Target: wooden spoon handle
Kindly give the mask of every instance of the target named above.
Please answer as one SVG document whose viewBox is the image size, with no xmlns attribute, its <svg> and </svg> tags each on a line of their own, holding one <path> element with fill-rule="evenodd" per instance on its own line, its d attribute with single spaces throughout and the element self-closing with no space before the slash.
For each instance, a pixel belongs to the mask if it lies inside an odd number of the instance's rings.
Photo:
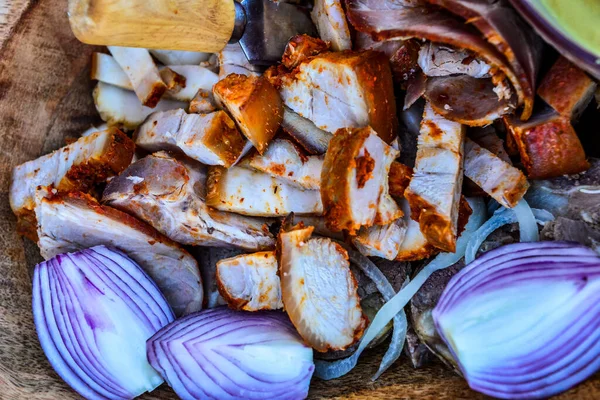
<svg viewBox="0 0 600 400">
<path fill-rule="evenodd" d="M 233 32 L 235 16 L 234 0 L 69 0 L 69 21 L 75 36 L 84 43 L 99 45 L 107 45 L 161 49 L 215 52 L 222 50 L 229 40 Z"/>
</svg>

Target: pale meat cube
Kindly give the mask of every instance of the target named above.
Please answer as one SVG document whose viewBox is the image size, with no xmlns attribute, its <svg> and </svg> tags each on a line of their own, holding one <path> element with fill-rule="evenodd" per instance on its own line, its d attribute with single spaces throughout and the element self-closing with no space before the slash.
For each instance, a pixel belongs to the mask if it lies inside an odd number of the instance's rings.
<svg viewBox="0 0 600 400">
<path fill-rule="evenodd" d="M 369 127 L 361 129 L 340 129 L 334 136 L 326 153 L 321 176 L 321 196 L 328 227 L 335 231 L 348 230 L 350 234 L 355 234 L 362 226 L 369 227 L 373 225 L 385 225 L 402 216 L 402 212 L 388 193 L 388 177 L 391 164 L 400 153 L 381 140 L 375 131 Z"/>
<path fill-rule="evenodd" d="M 167 92 L 175 93 L 179 92 L 186 87 L 186 78 L 182 75 L 179 74 L 168 67 L 164 67 L 159 70 L 161 78 L 167 87 Z"/>
<path fill-rule="evenodd" d="M 379 226 L 374 226 L 367 228 L 361 228 L 357 236 L 352 238 L 352 242 L 359 252 L 366 256 L 371 256 L 383 258 L 390 260 L 394 260 L 398 255 L 401 245 L 404 240 L 406 233 L 406 224 L 401 218 L 387 225 Z"/>
<path fill-rule="evenodd" d="M 422 233 L 432 245 L 444 251 L 455 252 L 457 233 L 457 222 L 463 175 L 463 162 L 465 130 L 461 124 L 444 119 L 433 110 L 428 102 L 425 107 L 420 133 L 418 139 L 418 148 L 413 178 L 405 192 L 405 196 L 410 203 L 412 217 L 420 223 Z"/>
<path fill-rule="evenodd" d="M 529 186 L 527 180 L 522 172 L 516 168 L 502 160 L 491 152 L 481 147 L 476 142 L 466 138 L 465 145 L 464 174 L 494 199 L 500 203 L 504 207 L 511 208 L 515 206 L 524 195 Z"/>
<path fill-rule="evenodd" d="M 565 58 L 561 56 L 555 64 L 550 69 L 544 77 L 536 93 L 549 105 L 560 114 L 572 120 L 577 120 L 592 100 L 598 84 L 593 80 L 582 70 Z"/>
<path fill-rule="evenodd" d="M 350 50 L 352 47 L 351 35 L 345 13 L 340 0 L 315 0 L 313 9 L 311 13 L 312 19 L 318 30 L 320 38 L 331 43 L 331 48 L 335 51 Z"/>
<path fill-rule="evenodd" d="M 475 78 L 486 78 L 490 77 L 490 71 L 491 67 L 483 61 L 476 58 L 468 51 L 455 49 L 444 45 L 428 42 L 420 48 L 418 58 L 418 64 L 425 75 L 433 77 L 436 76 L 446 76 L 459 74 L 463 74 L 471 76 Z"/>
<path fill-rule="evenodd" d="M 149 152 L 154 152 L 164 150 L 171 150 L 183 152 L 188 156 L 207 165 L 223 165 L 229 167 L 239 158 L 245 143 L 244 139 L 229 116 L 223 110 L 208 114 L 188 114 L 182 109 L 152 113 L 143 124 L 138 127 L 134 136 L 136 145 Z"/>
<path fill-rule="evenodd" d="M 324 352 L 331 350 L 344 350 L 359 340 L 366 326 L 366 319 L 363 314 L 357 292 L 357 283 L 350 269 L 347 252 L 338 244 L 327 238 L 311 238 L 312 227 L 305 228 L 301 224 L 289 230 L 283 228 L 279 235 L 277 252 L 283 305 L 297 331 L 307 343 L 317 351 Z"/>
<path fill-rule="evenodd" d="M 103 131 L 95 132 L 51 153 L 20 165 L 13 169 L 9 194 L 9 201 L 12 210 L 18 218 L 18 232 L 32 239 L 36 240 L 36 224 L 34 212 L 36 187 L 51 186 L 56 190 L 68 191 L 73 190 L 87 192 L 94 188 L 95 184 L 102 182 L 124 170 L 131 162 L 134 152 L 135 144 L 124 133 L 115 128 L 111 128 Z"/>
<path fill-rule="evenodd" d="M 189 113 L 210 113 L 216 111 L 217 109 L 214 98 L 212 95 L 212 89 L 208 91 L 201 89 L 199 89 L 195 96 L 191 101 L 189 105 Z"/>
<path fill-rule="evenodd" d="M 267 174 L 236 166 L 227 169 L 222 167 L 214 166 L 209 169 L 209 175 L 207 184 L 208 190 L 206 197 L 206 204 L 220 210 L 246 215 L 268 217 L 286 216 L 293 212 L 299 214 L 320 215 L 324 212 L 319 191 L 313 190 L 304 190 L 292 185 L 287 184 Z"/>
<path fill-rule="evenodd" d="M 398 127 L 392 77 L 388 58 L 382 53 L 371 51 L 360 52 L 333 52 L 320 54 L 303 63 L 291 72 L 276 72 L 271 80 L 277 82 L 284 102 L 289 108 L 301 116 L 310 120 L 320 129 L 333 133 L 342 128 L 362 128 L 370 125 L 388 144 L 397 137 Z"/>
<path fill-rule="evenodd" d="M 96 108 L 102 119 L 110 126 L 122 126 L 126 129 L 133 130 L 138 126 L 152 113 L 158 111 L 165 111 L 174 109 L 187 108 L 187 103 L 167 99 L 163 99 L 153 108 L 143 106 L 137 97 L 133 92 L 102 82 L 98 82 L 93 92 L 93 97 Z"/>
<path fill-rule="evenodd" d="M 281 309 L 283 305 L 281 298 L 281 291 L 280 280 L 277 274 L 278 268 L 275 251 L 266 251 L 250 254 L 246 254 L 224 259 L 217 262 L 216 277 L 220 294 L 226 301 L 228 306 L 233 309 L 248 311 L 271 310 Z"/>
<path fill-rule="evenodd" d="M 167 88 L 160 76 L 158 69 L 149 53 L 148 49 L 112 46 L 107 46 L 116 61 L 128 77 L 137 96 L 142 104 L 153 109 L 157 104 Z"/>
<path fill-rule="evenodd" d="M 113 57 L 107 54 L 96 52 L 92 54 L 92 59 L 90 69 L 90 79 L 100 81 L 129 90 L 134 91 L 133 86 L 130 79 Z"/>
<path fill-rule="evenodd" d="M 257 154 L 251 155 L 246 162 L 249 167 L 254 169 L 271 175 L 285 182 L 303 189 L 316 190 L 320 189 L 321 172 L 323 165 L 324 156 L 308 156 L 293 143 L 285 139 L 277 139 L 272 141 L 265 153 L 261 155 Z"/>
<path fill-rule="evenodd" d="M 231 115 L 236 122 L 240 130 L 261 154 L 265 152 L 269 143 L 279 129 L 283 116 L 283 104 L 278 92 L 266 78 L 260 77 L 231 74 L 216 84 L 213 88 L 215 98 Z"/>
<path fill-rule="evenodd" d="M 212 88 L 219 80 L 218 75 L 207 68 L 196 65 L 169 65 L 161 68 L 161 76 L 164 70 L 169 69 L 182 76 L 185 77 L 185 86 L 178 91 L 168 90 L 165 94 L 165 96 L 172 99 L 185 102 L 189 102 L 193 100 L 199 90 L 210 92 Z"/>
<path fill-rule="evenodd" d="M 204 246 L 235 247 L 253 251 L 274 248 L 274 237 L 270 234 L 266 221 L 215 210 L 207 206 L 204 200 L 206 189 L 206 167 L 189 159 L 175 157 L 163 152 L 159 152 L 145 157 L 133 164 L 117 177 L 113 178 L 106 188 L 103 195 L 102 202 L 136 216 L 176 242 L 188 245 Z"/>
<path fill-rule="evenodd" d="M 195 52 L 189 51 L 168 50 L 164 50 L 150 49 L 150 53 L 164 65 L 198 65 L 202 62 L 207 61 L 210 57 L 212 53 Z"/>
<path fill-rule="evenodd" d="M 133 217 L 116 209 L 100 205 L 90 196 L 76 192 L 51 194 L 47 197 L 38 190 L 38 199 L 35 211 L 38 223 L 38 245 L 42 256 L 47 259 L 63 253 L 71 252 L 98 245 L 103 245 L 121 250 L 138 263 L 156 284 L 165 296 L 176 315 L 181 316 L 202 309 L 203 291 L 197 261 L 179 245 Z"/>
</svg>

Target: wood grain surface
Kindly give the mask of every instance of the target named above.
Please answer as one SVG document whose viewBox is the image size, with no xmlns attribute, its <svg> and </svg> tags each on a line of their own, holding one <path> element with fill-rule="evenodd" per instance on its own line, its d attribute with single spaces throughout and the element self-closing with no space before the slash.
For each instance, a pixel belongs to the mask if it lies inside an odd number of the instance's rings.
<svg viewBox="0 0 600 400">
<path fill-rule="evenodd" d="M 15 220 L 8 203 L 8 192 L 12 167 L 63 146 L 67 137 L 76 137 L 98 119 L 92 100 L 88 66 L 93 47 L 81 44 L 71 34 L 66 15 L 66 0 L 0 0 L 0 249 L 0 399 L 15 400 L 75 399 L 80 398 L 63 383 L 49 365 L 39 345 L 33 324 L 31 309 L 31 271 L 40 258 L 36 245 L 17 236 L 15 232 Z M 438 363 L 422 370 L 412 370 L 404 356 L 374 384 L 369 378 L 376 370 L 384 349 L 380 349 L 365 355 L 354 372 L 340 379 L 328 382 L 313 380 L 310 398 L 348 399 L 484 399 L 482 395 L 470 391 L 463 380 Z M 564 399 L 592 400 L 600 398 L 600 380 L 597 376 L 560 397 Z M 171 399 L 176 397 L 164 384 L 160 389 L 141 398 L 148 399 Z"/>
</svg>

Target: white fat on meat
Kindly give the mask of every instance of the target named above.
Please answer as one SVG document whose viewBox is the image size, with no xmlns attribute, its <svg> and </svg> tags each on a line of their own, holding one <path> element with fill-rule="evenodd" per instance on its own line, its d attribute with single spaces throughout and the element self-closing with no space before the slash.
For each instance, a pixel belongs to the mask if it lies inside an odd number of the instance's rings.
<svg viewBox="0 0 600 400">
<path fill-rule="evenodd" d="M 366 325 L 366 320 L 363 315 L 357 290 L 357 283 L 350 269 L 347 252 L 338 244 L 327 238 L 311 238 L 312 227 L 305 228 L 301 225 L 288 231 L 282 230 L 279 237 L 278 261 L 283 305 L 292 322 L 303 339 L 315 350 L 321 352 L 332 350 L 344 350 L 359 340 Z"/>
<path fill-rule="evenodd" d="M 431 244 L 444 251 L 453 252 L 456 246 L 458 213 L 463 177 L 463 163 L 465 128 L 461 124 L 443 118 L 432 109 L 428 102 L 425 107 L 417 146 L 418 148 L 415 165 L 415 171 L 405 195 L 411 205 L 412 217 L 419 221 L 423 233 Z"/>
<path fill-rule="evenodd" d="M 160 234 L 152 228 L 129 215 L 110 207 L 102 206 L 89 196 L 75 192 L 46 196 L 47 192 L 39 189 L 35 211 L 38 223 L 38 244 L 42 257 L 48 259 L 60 254 L 71 252 L 99 245 L 113 247 L 124 252 L 136 262 L 152 278 L 164 295 L 178 317 L 202 309 L 203 289 L 196 260 L 179 245 Z"/>
<path fill-rule="evenodd" d="M 248 157 L 240 166 L 245 166 L 268 174 L 281 180 L 286 183 L 296 186 L 302 189 L 319 190 L 324 156 L 308 156 L 293 143 L 289 140 L 285 139 L 276 139 L 270 143 L 266 152 L 262 155 L 256 153 Z"/>
<path fill-rule="evenodd" d="M 158 69 L 147 49 L 115 46 L 107 46 L 115 60 L 128 77 L 137 96 L 142 104 L 151 108 L 155 107 L 167 88 L 165 84 L 162 80 Z"/>
<path fill-rule="evenodd" d="M 428 76 L 444 76 L 462 74 L 468 75 L 477 78 L 489 78 L 491 67 L 483 61 L 476 58 L 468 51 L 455 49 L 450 47 L 430 42 L 428 42 L 421 47 L 418 57 L 418 63 L 424 74 Z"/>
<path fill-rule="evenodd" d="M 325 41 L 330 42 L 332 51 L 350 50 L 352 46 L 351 36 L 348 24 L 342 4 L 340 0 L 315 0 L 313 8 L 311 12 L 311 17 L 319 33 L 320 38 Z"/>
<path fill-rule="evenodd" d="M 245 140 L 238 131 L 232 119 L 223 111 L 218 111 L 208 114 L 188 114 L 182 109 L 154 113 L 149 116 L 144 123 L 139 126 L 134 136 L 136 145 L 149 152 L 154 152 L 164 150 L 173 150 L 183 152 L 188 156 L 206 165 L 218 165 L 231 166 L 239 157 L 245 145 Z"/>
<path fill-rule="evenodd" d="M 144 106 L 133 92 L 102 82 L 98 82 L 93 92 L 93 97 L 96 108 L 102 119 L 110 126 L 122 126 L 126 129 L 133 130 L 138 126 L 152 113 L 158 111 L 164 111 L 188 107 L 187 103 L 168 99 L 161 99 L 154 108 Z"/>
<path fill-rule="evenodd" d="M 316 190 L 304 190 L 292 185 L 287 184 L 268 174 L 236 166 L 227 169 L 222 167 L 214 166 L 209 168 L 209 175 L 207 184 L 208 190 L 206 198 L 207 205 L 217 209 L 252 216 L 273 217 L 286 216 L 290 213 L 314 215 L 321 215 L 323 211 L 320 193 Z"/>
<path fill-rule="evenodd" d="M 401 245 L 404 240 L 406 233 L 406 223 L 400 219 L 389 224 L 381 226 L 377 225 L 361 229 L 356 236 L 352 238 L 352 242 L 359 252 L 366 256 L 371 256 L 383 258 L 390 260 L 396 259 Z"/>
<path fill-rule="evenodd" d="M 218 287 L 221 295 L 226 301 L 229 307 L 237 310 L 252 311 L 281 309 L 283 305 L 281 298 L 281 289 L 279 276 L 277 275 L 278 267 L 275 251 L 266 251 L 250 254 L 245 254 L 218 261 L 216 267 L 216 275 Z"/>
<path fill-rule="evenodd" d="M 337 132 L 331 141 L 325 157 L 321 178 L 321 196 L 323 201 L 324 213 L 329 228 L 335 231 L 348 230 L 352 235 L 363 226 L 368 227 L 375 225 L 385 225 L 402 216 L 402 212 L 389 193 L 388 177 L 391 164 L 400 153 L 382 140 L 372 128 L 368 127 L 361 129 L 342 129 Z"/>
<path fill-rule="evenodd" d="M 175 157 L 163 152 L 159 152 L 145 157 L 132 165 L 109 183 L 104 192 L 102 201 L 106 204 L 132 214 L 146 222 L 171 239 L 182 244 L 200 246 L 235 247 L 253 251 L 272 248 L 275 244 L 273 236 L 269 232 L 266 221 L 215 210 L 207 206 L 204 200 L 206 188 L 206 167 L 189 159 Z M 136 184 L 137 177 L 144 179 Z M 136 176 L 136 180 L 128 179 Z"/>
<path fill-rule="evenodd" d="M 489 195 L 503 206 L 509 208 L 514 207 L 524 195 L 529 187 L 528 181 L 522 171 L 514 167 L 501 159 L 491 152 L 471 140 L 466 138 L 465 146 L 464 175 L 470 179 Z"/>
</svg>

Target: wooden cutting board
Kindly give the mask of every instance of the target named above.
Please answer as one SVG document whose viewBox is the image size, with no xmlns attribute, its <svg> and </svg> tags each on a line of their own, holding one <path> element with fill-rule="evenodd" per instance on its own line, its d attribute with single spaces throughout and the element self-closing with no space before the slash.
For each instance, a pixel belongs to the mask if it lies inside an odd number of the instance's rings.
<svg viewBox="0 0 600 400">
<path fill-rule="evenodd" d="M 0 399 L 12 400 L 75 399 L 80 398 L 64 384 L 49 365 L 39 345 L 31 315 L 31 274 L 33 266 L 41 260 L 35 245 L 15 234 L 15 219 L 7 202 L 12 167 L 63 146 L 67 137 L 76 137 L 91 124 L 99 121 L 91 96 L 93 84 L 89 79 L 88 65 L 93 48 L 79 43 L 71 34 L 66 15 L 66 0 L 0 0 Z M 364 355 L 357 370 L 343 378 L 328 382 L 314 380 L 310 394 L 311 398 L 382 399 L 484 399 L 482 395 L 470 391 L 462 379 L 438 363 L 417 371 L 408 366 L 408 360 L 403 357 L 377 382 L 373 383 L 369 379 L 376 370 L 384 348 Z M 600 378 L 597 376 L 560 397 L 564 399 L 600 399 Z M 142 399 L 170 399 L 175 397 L 172 391 L 164 385 L 158 390 Z"/>
</svg>

